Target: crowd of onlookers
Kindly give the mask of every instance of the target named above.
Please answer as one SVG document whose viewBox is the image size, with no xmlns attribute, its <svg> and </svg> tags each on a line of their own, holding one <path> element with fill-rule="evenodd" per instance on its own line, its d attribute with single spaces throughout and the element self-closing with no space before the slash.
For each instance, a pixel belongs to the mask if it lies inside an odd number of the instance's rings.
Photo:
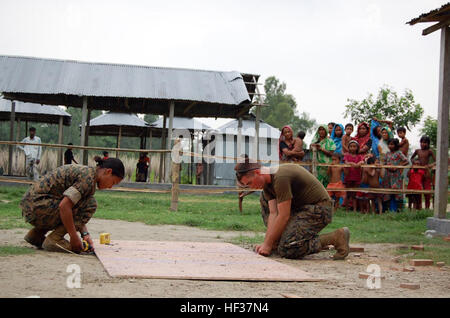
<svg viewBox="0 0 450 318">
<path fill-rule="evenodd" d="M 430 137 L 422 136 L 420 140 L 420 148 L 416 149 L 408 159 L 410 145 L 406 135 L 406 131 L 404 127 L 393 128 L 393 122 L 374 118 L 369 123 L 363 121 L 356 128 L 350 123 L 345 125 L 333 123 L 319 126 L 312 139 L 308 150 L 304 142 L 305 133 L 301 131 L 295 136 L 290 126 L 283 126 L 279 142 L 279 158 L 281 162 L 292 162 L 311 161 L 313 155 L 318 164 L 316 172 L 317 177 L 328 190 L 330 195 L 335 201 L 335 208 L 341 207 L 366 213 L 373 212 L 381 213 L 385 211 L 399 211 L 405 208 L 405 195 L 401 193 L 383 193 L 382 188 L 388 189 L 431 190 L 433 181 L 431 158 L 435 162 L 435 156 L 430 147 Z M 408 194 L 408 208 L 413 209 L 422 209 L 422 194 Z M 399 166 L 407 166 L 412 165 L 423 166 L 427 168 L 387 168 L 380 165 Z M 425 194 L 425 208 L 430 209 L 431 194 Z M 346 188 L 368 189 L 356 191 L 342 191 Z"/>
</svg>

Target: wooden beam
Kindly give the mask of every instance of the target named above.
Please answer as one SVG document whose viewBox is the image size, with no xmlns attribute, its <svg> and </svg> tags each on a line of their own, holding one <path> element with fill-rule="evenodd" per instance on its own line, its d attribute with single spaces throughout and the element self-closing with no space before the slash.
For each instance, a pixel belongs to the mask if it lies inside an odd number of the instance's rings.
<svg viewBox="0 0 450 318">
<path fill-rule="evenodd" d="M 243 109 L 237 113 L 236 117 L 238 117 L 238 118 L 242 116 L 245 112 L 249 112 L 247 111 L 254 105 L 250 104 L 248 105 L 243 107 Z"/>
<path fill-rule="evenodd" d="M 442 28 L 443 27 L 448 26 L 450 23 L 450 18 L 435 24 L 427 28 L 422 31 L 422 35 L 425 36 L 434 32 Z"/>
<path fill-rule="evenodd" d="M 61 116 L 59 117 L 58 136 L 58 144 L 63 144 L 63 116 Z M 58 157 L 57 164 L 58 166 L 62 166 L 63 164 L 63 150 L 64 149 L 60 148 L 58 150 Z"/>
<path fill-rule="evenodd" d="M 436 157 L 437 161 L 436 172 L 435 194 L 434 211 L 434 217 L 445 219 L 446 217 L 447 199 L 448 195 L 447 191 L 448 187 L 448 147 L 449 129 L 448 124 L 449 116 L 450 94 L 450 28 L 447 26 L 443 27 L 441 32 L 440 55 L 439 80 L 439 93 L 438 116 L 437 145 L 437 153 Z"/>
<path fill-rule="evenodd" d="M 194 106 L 198 104 L 198 102 L 192 102 L 191 104 L 186 107 L 184 111 L 184 115 L 188 115 L 187 114 Z"/>
</svg>

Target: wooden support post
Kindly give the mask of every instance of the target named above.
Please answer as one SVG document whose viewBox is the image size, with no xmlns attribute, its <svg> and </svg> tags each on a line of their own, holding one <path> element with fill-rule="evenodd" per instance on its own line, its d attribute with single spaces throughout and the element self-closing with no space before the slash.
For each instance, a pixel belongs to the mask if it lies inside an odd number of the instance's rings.
<svg viewBox="0 0 450 318">
<path fill-rule="evenodd" d="M 148 181 L 150 184 L 151 180 L 151 172 L 152 170 L 151 163 L 153 159 L 151 154 L 149 154 L 150 160 L 150 165 L 148 171 Z M 149 128 L 149 142 L 148 147 L 145 148 L 152 150 L 152 130 L 153 129 Z M 155 174 L 156 176 L 156 172 L 155 170 Z M 156 181 L 155 178 L 154 181 Z"/>
<path fill-rule="evenodd" d="M 117 147 L 115 148 L 120 148 L 122 133 L 122 126 L 119 126 L 119 128 L 117 140 Z M 119 158 L 119 151 L 116 151 L 116 158 Z"/>
<path fill-rule="evenodd" d="M 82 113 L 81 124 L 81 129 L 80 142 L 81 146 L 86 146 L 86 125 L 88 109 L 87 110 L 88 105 L 87 96 L 84 96 L 83 99 Z M 84 165 L 85 160 L 87 159 L 87 155 L 86 150 L 82 149 L 81 152 L 81 161 Z"/>
<path fill-rule="evenodd" d="M 172 149 L 172 144 L 173 122 L 173 118 L 175 110 L 175 102 L 170 100 L 169 105 L 169 127 L 167 132 L 166 149 L 168 150 Z M 165 164 L 166 170 L 164 174 L 164 179 L 165 179 L 167 183 L 170 179 L 170 170 L 171 166 L 170 161 L 171 161 L 171 157 L 170 153 L 167 153 L 166 157 L 166 161 Z"/>
<path fill-rule="evenodd" d="M 175 105 L 174 101 L 170 101 L 169 104 L 169 122 L 167 143 L 166 149 L 169 150 L 171 149 L 172 136 L 173 132 L 173 125 L 174 109 Z M 171 156 L 169 152 L 166 156 L 166 163 L 165 180 L 170 180 L 170 171 L 169 167 L 171 167 L 170 163 L 171 159 Z"/>
<path fill-rule="evenodd" d="M 27 136 L 28 132 L 28 121 L 25 121 L 25 137 Z M 24 157 L 24 163 L 23 161 L 24 167 L 25 177 L 26 175 L 26 157 Z"/>
<path fill-rule="evenodd" d="M 88 109 L 86 125 L 86 129 L 85 134 L 86 132 L 85 142 L 85 146 L 89 146 L 90 125 L 91 114 L 91 110 L 89 109 Z M 83 164 L 84 165 L 88 165 L 89 151 L 90 150 L 86 150 L 85 154 L 85 158 Z"/>
<path fill-rule="evenodd" d="M 437 143 L 437 154 L 436 158 L 437 162 L 436 171 L 435 195 L 434 208 L 434 217 L 444 219 L 446 218 L 448 179 L 448 146 L 449 130 L 448 125 L 449 117 L 450 95 L 450 28 L 446 26 L 442 28 L 441 34 L 440 55 L 439 82 L 439 93 L 438 116 Z"/>
<path fill-rule="evenodd" d="M 195 131 L 193 131 L 191 135 L 191 157 L 190 161 L 191 167 L 191 179 L 190 183 L 193 184 L 194 184 L 194 179 L 196 176 L 196 166 L 194 162 L 194 155 L 193 157 L 194 149 L 194 137 Z"/>
<path fill-rule="evenodd" d="M 14 141 L 15 139 L 15 135 L 14 137 L 15 131 L 14 132 L 15 114 L 15 101 L 11 101 L 11 106 L 10 125 L 10 141 Z M 8 171 L 8 175 L 12 175 L 12 169 L 13 153 L 14 147 L 13 145 L 9 145 Z"/>
<path fill-rule="evenodd" d="M 160 149 L 164 149 L 166 137 L 166 115 L 163 115 L 163 128 L 161 134 L 161 144 Z M 159 183 L 161 183 L 163 179 L 163 167 L 165 159 L 166 153 L 161 153 L 160 158 L 159 177 Z"/>
<path fill-rule="evenodd" d="M 259 105 L 257 105 L 256 111 L 255 130 L 255 148 L 254 150 L 256 153 L 255 159 L 258 160 L 259 158 L 259 129 L 261 114 L 261 106 Z M 253 80 L 255 84 L 255 89 L 258 96 L 258 97 L 262 95 L 259 90 L 258 86 L 256 85 L 257 81 L 255 77 L 253 77 Z"/>
<path fill-rule="evenodd" d="M 239 158 L 240 158 L 243 153 L 242 152 L 242 117 L 239 117 L 238 120 L 238 127 L 237 144 L 237 148 L 236 157 Z"/>
<path fill-rule="evenodd" d="M 180 169 L 181 163 L 176 163 L 175 161 L 171 160 L 172 181 L 172 192 L 171 205 L 170 210 L 173 211 L 177 211 L 178 207 L 179 186 L 180 174 Z M 177 140 L 176 143 L 181 143 L 181 140 Z M 180 154 L 181 156 L 181 152 L 180 150 Z M 175 143 L 174 148 L 176 145 Z M 181 151 L 181 146 L 180 149 Z"/>
<path fill-rule="evenodd" d="M 59 117 L 58 136 L 58 144 L 63 144 L 63 116 L 61 116 Z M 62 166 L 63 164 L 63 150 L 64 149 L 60 148 L 58 150 L 58 159 L 57 164 L 58 166 Z"/>
<path fill-rule="evenodd" d="M 14 152 L 15 156 L 14 163 L 14 169 L 17 173 L 18 169 L 18 152 L 16 147 L 14 147 Z M 17 120 L 17 130 L 15 138 L 16 141 L 19 141 L 20 139 L 20 127 L 21 121 L 19 117 Z"/>
</svg>

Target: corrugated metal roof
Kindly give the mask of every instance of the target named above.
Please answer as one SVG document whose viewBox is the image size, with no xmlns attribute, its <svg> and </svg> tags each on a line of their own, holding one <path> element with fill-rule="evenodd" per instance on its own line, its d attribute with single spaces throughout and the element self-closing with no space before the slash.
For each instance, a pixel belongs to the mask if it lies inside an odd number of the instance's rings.
<svg viewBox="0 0 450 318">
<path fill-rule="evenodd" d="M 449 17 L 450 13 L 450 2 L 443 5 L 439 8 L 429 11 L 431 12 L 421 14 L 420 16 L 409 21 L 407 24 L 413 25 L 420 22 L 428 22 L 439 21 L 443 19 L 447 19 Z"/>
<path fill-rule="evenodd" d="M 173 128 L 176 129 L 202 130 L 206 130 L 211 129 L 211 127 L 194 118 L 174 117 L 173 120 Z M 158 128 L 162 129 L 163 127 L 163 118 L 159 118 L 159 119 L 152 123 L 151 124 L 152 128 Z M 169 126 L 169 118 L 166 118 L 166 128 L 170 127 Z"/>
<path fill-rule="evenodd" d="M 16 120 L 18 119 L 26 121 L 40 122 L 47 123 L 52 123 L 54 124 L 59 123 L 59 119 L 62 115 L 63 119 L 63 124 L 69 126 L 71 123 L 71 115 L 65 111 L 60 107 L 56 106 L 52 106 L 21 102 L 15 101 L 15 114 Z M 0 120 L 9 121 L 11 113 L 11 101 L 3 99 L 0 99 Z"/>
<path fill-rule="evenodd" d="M 232 105 L 238 105 L 244 102 L 251 102 L 241 73 L 235 71 L 227 72 L 141 66 L 118 64 L 92 63 L 86 62 L 1 55 L 0 60 L 0 92 L 36 94 L 62 94 L 80 96 L 143 98 L 161 100 L 196 101 Z"/>
<path fill-rule="evenodd" d="M 276 128 L 268 124 L 263 121 L 260 121 L 259 130 L 259 138 L 268 138 L 279 139 L 281 132 Z M 238 135 L 238 120 L 233 120 L 217 128 L 217 132 L 218 131 L 223 134 L 234 135 Z M 253 137 L 256 135 L 255 126 L 255 120 L 242 120 L 242 136 L 248 136 Z"/>
<path fill-rule="evenodd" d="M 91 120 L 89 125 L 90 127 L 101 126 L 122 126 L 145 127 L 151 126 L 145 121 L 140 118 L 134 114 L 119 113 L 111 112 L 107 112 Z"/>
</svg>

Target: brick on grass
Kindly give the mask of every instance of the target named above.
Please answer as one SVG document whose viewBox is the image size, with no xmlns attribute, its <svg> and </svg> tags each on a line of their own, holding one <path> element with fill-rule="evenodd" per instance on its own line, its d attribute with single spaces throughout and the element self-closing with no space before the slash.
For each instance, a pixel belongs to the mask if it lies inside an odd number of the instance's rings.
<svg viewBox="0 0 450 318">
<path fill-rule="evenodd" d="M 450 242 L 450 236 L 446 236 L 448 237 L 443 237 L 443 240 L 449 242 Z"/>
<path fill-rule="evenodd" d="M 414 272 L 415 270 L 415 268 L 413 267 L 404 267 L 402 271 L 405 272 Z"/>
<path fill-rule="evenodd" d="M 429 259 L 412 259 L 410 262 L 411 265 L 414 266 L 429 266 L 434 264 L 433 260 Z"/>
<path fill-rule="evenodd" d="M 358 247 L 350 246 L 350 253 L 351 253 L 355 252 L 360 253 L 364 252 L 364 247 Z"/>
<path fill-rule="evenodd" d="M 424 246 L 422 245 L 414 245 L 410 247 L 412 248 L 410 249 L 414 250 L 418 250 L 422 251 L 424 250 Z"/>
<path fill-rule="evenodd" d="M 402 288 L 405 288 L 413 290 L 415 290 L 420 288 L 420 284 L 408 283 L 404 283 L 400 284 L 401 289 Z"/>
<path fill-rule="evenodd" d="M 439 267 L 441 267 L 445 265 L 445 262 L 438 262 L 435 264 Z"/>
</svg>

